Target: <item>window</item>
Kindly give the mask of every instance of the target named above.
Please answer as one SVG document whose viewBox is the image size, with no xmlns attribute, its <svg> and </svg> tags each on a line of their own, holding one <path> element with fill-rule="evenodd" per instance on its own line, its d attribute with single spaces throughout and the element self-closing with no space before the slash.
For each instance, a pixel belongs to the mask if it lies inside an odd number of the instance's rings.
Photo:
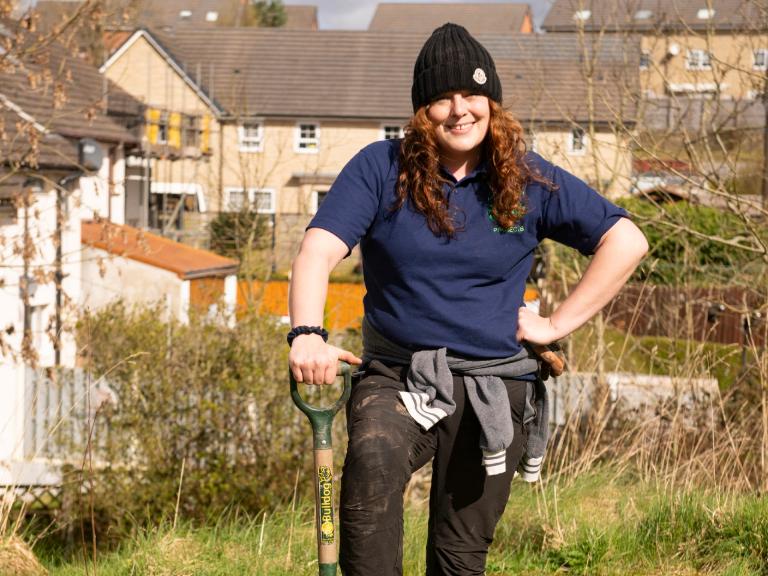
<svg viewBox="0 0 768 576">
<path fill-rule="evenodd" d="M 261 213 L 266 213 L 271 214 L 275 213 L 274 199 L 275 191 L 272 189 L 254 189 L 250 191 L 251 201 L 251 205 L 256 212 Z"/>
<path fill-rule="evenodd" d="M 199 118 L 195 116 L 182 115 L 182 146 L 189 147 L 199 147 L 200 143 Z"/>
<path fill-rule="evenodd" d="M 249 188 L 245 189 L 238 187 L 227 187 L 225 190 L 227 200 L 226 205 L 226 209 L 233 212 L 248 209 L 263 214 L 271 214 L 275 213 L 275 190 L 270 188 Z"/>
<path fill-rule="evenodd" d="M 12 196 L 4 195 L 0 197 L 0 225 L 11 225 L 17 223 L 17 216 L 18 210 Z"/>
<path fill-rule="evenodd" d="M 586 136 L 584 130 L 577 127 L 571 129 L 569 144 L 569 152 L 574 155 L 582 155 L 586 153 Z"/>
<path fill-rule="evenodd" d="M 380 140 L 390 140 L 404 137 L 404 134 L 402 126 L 396 125 L 382 125 L 380 132 Z"/>
<path fill-rule="evenodd" d="M 714 17 L 715 11 L 714 9 L 709 9 L 705 8 L 703 9 L 699 9 L 697 13 L 697 19 L 704 20 L 708 20 Z"/>
<path fill-rule="evenodd" d="M 157 138 L 156 143 L 162 145 L 168 143 L 169 131 L 169 114 L 166 112 L 162 112 L 158 121 L 158 127 Z"/>
<path fill-rule="evenodd" d="M 320 137 L 320 127 L 318 123 L 312 122 L 299 122 L 296 127 L 296 136 L 295 140 L 296 144 L 295 151 L 302 153 L 316 153 L 319 151 Z"/>
<path fill-rule="evenodd" d="M 650 19 L 652 12 L 651 10 L 645 9 L 641 9 L 636 12 L 634 16 L 635 21 L 636 20 L 646 20 Z"/>
<path fill-rule="evenodd" d="M 326 197 L 328 193 L 327 191 L 316 191 L 312 193 L 311 209 L 311 213 L 315 214 Z"/>
<path fill-rule="evenodd" d="M 757 49 L 753 51 L 753 69 L 758 70 L 768 70 L 768 50 L 764 49 Z"/>
<path fill-rule="evenodd" d="M 651 66 L 652 59 L 652 55 L 651 51 L 647 50 L 643 50 L 640 55 L 639 62 L 639 66 L 640 70 L 648 70 Z"/>
<path fill-rule="evenodd" d="M 573 16 L 573 19 L 576 20 L 584 21 L 588 20 L 591 16 L 592 11 L 590 10 L 579 10 L 581 11 L 576 11 Z"/>
<path fill-rule="evenodd" d="M 228 189 L 228 195 L 227 210 L 233 212 L 238 212 L 242 210 L 244 206 L 245 191 L 242 189 Z"/>
<path fill-rule="evenodd" d="M 264 129 L 263 122 L 249 122 L 238 127 L 238 150 L 242 152 L 261 152 L 263 149 L 263 135 Z"/>
<path fill-rule="evenodd" d="M 181 10 L 179 13 L 179 17 L 183 19 L 187 19 L 191 18 L 192 14 L 192 10 Z"/>
<path fill-rule="evenodd" d="M 214 11 L 210 11 L 206 13 L 205 20 L 208 22 L 216 22 L 218 19 L 218 12 Z"/>
<path fill-rule="evenodd" d="M 711 70 L 712 68 L 711 58 L 712 54 L 707 52 L 704 50 L 693 49 L 688 52 L 686 64 L 686 68 L 693 70 Z"/>
<path fill-rule="evenodd" d="M 527 149 L 533 152 L 538 152 L 538 144 L 537 140 L 538 138 L 538 134 L 535 130 L 531 129 L 530 131 L 526 130 L 524 139 Z"/>
</svg>

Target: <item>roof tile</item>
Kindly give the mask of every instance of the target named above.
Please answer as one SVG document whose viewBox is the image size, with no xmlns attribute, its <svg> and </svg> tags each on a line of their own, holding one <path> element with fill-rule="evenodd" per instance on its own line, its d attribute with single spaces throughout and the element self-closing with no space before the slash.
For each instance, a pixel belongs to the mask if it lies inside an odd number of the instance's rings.
<svg viewBox="0 0 768 576">
<path fill-rule="evenodd" d="M 237 261 L 206 251 L 173 241 L 158 235 L 142 231 L 132 227 L 105 222 L 83 221 L 81 229 L 81 240 L 83 244 L 91 246 L 147 264 L 176 273 L 183 280 L 206 277 L 232 275 L 237 272 L 238 265 Z"/>
</svg>

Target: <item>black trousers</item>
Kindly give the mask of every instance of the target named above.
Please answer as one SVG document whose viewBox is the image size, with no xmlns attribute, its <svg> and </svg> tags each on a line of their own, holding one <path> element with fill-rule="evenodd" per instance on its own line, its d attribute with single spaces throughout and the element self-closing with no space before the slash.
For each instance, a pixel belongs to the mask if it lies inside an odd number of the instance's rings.
<svg viewBox="0 0 768 576">
<path fill-rule="evenodd" d="M 509 397 L 515 432 L 513 444 L 507 449 L 505 474 L 487 476 L 482 461 L 479 423 L 466 397 L 462 378 L 454 375 L 454 397 L 456 411 L 425 432 L 408 413 L 399 396 L 405 387 L 408 366 L 388 366 L 374 360 L 353 380 L 351 397 L 347 405 L 349 442 L 341 482 L 340 509 L 340 567 L 344 576 L 402 576 L 403 494 L 412 474 L 434 458 L 432 483 L 429 505 L 429 528 L 426 559 L 428 576 L 464 576 L 485 574 L 486 554 L 509 496 L 510 484 L 524 449 L 527 433 L 522 425 L 527 382 L 516 380 L 504 380 Z"/>
</svg>

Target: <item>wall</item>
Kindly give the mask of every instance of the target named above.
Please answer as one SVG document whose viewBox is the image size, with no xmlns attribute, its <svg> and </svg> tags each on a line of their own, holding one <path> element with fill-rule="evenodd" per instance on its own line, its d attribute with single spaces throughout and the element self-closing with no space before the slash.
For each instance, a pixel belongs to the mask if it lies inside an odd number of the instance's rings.
<svg viewBox="0 0 768 576">
<path fill-rule="evenodd" d="M 762 35 L 720 33 L 704 34 L 698 35 L 644 36 L 641 41 L 642 49 L 650 51 L 656 66 L 640 72 L 640 78 L 643 89 L 659 95 L 668 93 L 664 77 L 671 83 L 680 85 L 687 84 L 689 89 L 699 88 L 698 92 L 705 91 L 705 85 L 713 86 L 717 80 L 721 84 L 720 94 L 734 98 L 748 98 L 750 90 L 761 90 L 765 82 L 765 70 L 759 71 L 754 70 L 752 51 L 756 49 L 768 49 L 768 36 Z M 714 61 L 713 70 L 690 70 L 686 68 L 687 52 L 690 48 L 714 52 Z M 667 56 L 669 48 L 673 43 L 679 47 L 680 53 L 674 56 Z"/>
<path fill-rule="evenodd" d="M 351 328 L 359 328 L 361 320 L 364 314 L 363 299 L 366 293 L 366 289 L 364 283 L 343 283 L 331 282 L 328 287 L 328 291 L 324 313 L 324 327 L 329 330 L 341 330 Z M 250 301 L 257 305 L 259 314 L 279 316 L 286 319 L 289 315 L 288 298 L 290 283 L 285 281 L 257 282 L 252 282 L 250 290 L 246 281 L 241 280 L 238 287 L 237 298 L 237 309 L 239 314 L 243 313 Z M 533 289 L 527 289 L 524 296 L 524 302 L 530 302 L 538 298 L 538 292 Z"/>
<path fill-rule="evenodd" d="M 536 151 L 549 161 L 575 175 L 597 189 L 597 179 L 603 180 L 604 195 L 609 198 L 625 197 L 629 194 L 632 173 L 631 154 L 628 145 L 613 133 L 605 130 L 596 131 L 595 140 L 591 141 L 587 133 L 584 142 L 584 149 L 582 153 L 571 152 L 571 131 L 563 128 L 543 128 L 536 132 Z M 588 128 L 584 125 L 585 133 Z"/>
<path fill-rule="evenodd" d="M 195 115 L 210 115 L 210 154 L 198 158 L 171 159 L 167 153 L 164 158 L 151 158 L 152 180 L 158 183 L 170 182 L 185 185 L 196 184 L 202 187 L 207 201 L 206 210 L 217 209 L 218 205 L 220 177 L 219 171 L 220 125 L 206 103 L 165 60 L 144 37 L 140 37 L 122 52 L 119 58 L 105 70 L 106 76 L 135 98 L 152 108 Z M 157 153 L 162 147 L 155 147 Z"/>
<path fill-rule="evenodd" d="M 27 369 L 18 353 L 21 349 L 24 324 L 24 308 L 20 286 L 23 269 L 23 260 L 20 254 L 14 253 L 24 237 L 24 209 L 18 209 L 15 223 L 10 222 L 0 225 L 0 261 L 3 265 L 0 290 L 0 328 L 5 346 L 0 355 L 0 458 L 0 483 L 11 465 L 10 460 L 21 458 L 26 420 L 25 408 L 28 398 L 25 373 Z M 45 185 L 34 196 L 34 202 L 28 210 L 29 241 L 35 251 L 30 260 L 30 277 L 37 271 L 38 287 L 28 301 L 32 309 L 31 319 L 32 343 L 38 358 L 38 373 L 54 365 L 55 355 L 53 342 L 49 336 L 54 330 L 56 287 L 51 276 L 56 253 L 53 237 L 56 226 L 56 193 L 51 186 Z M 79 273 L 80 236 L 77 210 L 71 209 L 62 231 L 62 269 L 64 276 L 62 287 L 65 296 L 62 316 L 65 323 L 75 319 L 78 310 L 68 300 L 76 302 L 80 290 Z M 76 365 L 76 344 L 70 332 L 62 332 L 61 337 L 61 366 L 71 368 Z M 46 181 L 59 182 L 67 173 L 46 171 L 41 175 Z"/>
<path fill-rule="evenodd" d="M 188 283 L 180 279 L 176 273 L 162 269 L 131 259 L 109 254 L 105 250 L 87 246 L 82 249 L 80 278 L 82 283 L 80 305 L 95 311 L 121 298 L 127 305 L 146 304 L 159 304 L 164 307 L 167 293 L 171 295 L 172 313 L 182 321 L 187 321 L 188 295 L 186 301 L 184 291 L 189 292 Z"/>
</svg>

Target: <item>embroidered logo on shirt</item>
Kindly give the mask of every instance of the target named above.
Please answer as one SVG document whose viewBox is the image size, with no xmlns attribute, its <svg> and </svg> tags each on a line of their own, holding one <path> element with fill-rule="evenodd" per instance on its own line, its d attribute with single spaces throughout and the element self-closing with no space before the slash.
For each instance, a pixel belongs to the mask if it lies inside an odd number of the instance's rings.
<svg viewBox="0 0 768 576">
<path fill-rule="evenodd" d="M 493 231 L 496 232 L 519 233 L 524 232 L 524 226 L 520 225 L 516 226 L 513 226 L 506 229 L 497 226 L 493 228 Z M 494 218 L 492 207 L 488 207 L 488 213 L 489 219 L 493 222 L 495 222 L 495 216 Z M 514 210 L 513 209 L 512 214 L 514 216 L 520 217 L 521 215 L 520 211 Z M 492 203 L 492 198 L 488 201 Z"/>
<path fill-rule="evenodd" d="M 485 84 L 487 80 L 487 77 L 485 73 L 481 68 L 477 68 L 474 72 L 473 78 L 475 82 L 476 82 L 481 85 Z"/>
</svg>

